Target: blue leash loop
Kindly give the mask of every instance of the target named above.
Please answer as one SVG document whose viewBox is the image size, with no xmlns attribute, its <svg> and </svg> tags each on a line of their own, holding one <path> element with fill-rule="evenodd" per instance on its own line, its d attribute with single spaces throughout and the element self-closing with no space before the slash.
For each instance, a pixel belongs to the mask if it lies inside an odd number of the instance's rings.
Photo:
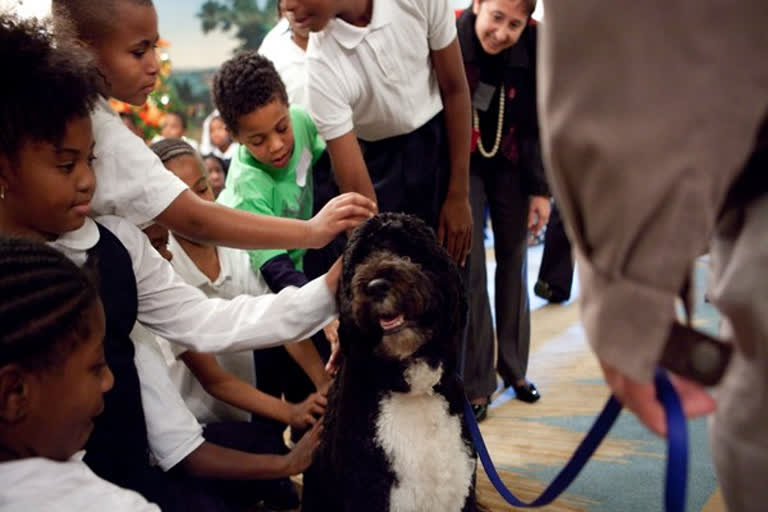
<svg viewBox="0 0 768 512">
<path fill-rule="evenodd" d="M 489 455 L 473 413 L 471 405 L 465 398 L 464 411 L 468 427 L 482 464 L 491 482 L 502 497 L 511 505 L 526 508 L 541 507 L 554 501 L 575 479 L 610 430 L 622 410 L 622 404 L 612 395 L 600 414 L 571 458 L 541 495 L 531 502 L 523 502 L 511 493 L 501 480 Z M 662 404 L 666 412 L 668 439 L 665 493 L 665 508 L 667 512 L 684 512 L 685 505 L 688 465 L 688 444 L 686 420 L 677 394 L 663 369 L 657 369 L 655 377 L 657 398 Z"/>
</svg>

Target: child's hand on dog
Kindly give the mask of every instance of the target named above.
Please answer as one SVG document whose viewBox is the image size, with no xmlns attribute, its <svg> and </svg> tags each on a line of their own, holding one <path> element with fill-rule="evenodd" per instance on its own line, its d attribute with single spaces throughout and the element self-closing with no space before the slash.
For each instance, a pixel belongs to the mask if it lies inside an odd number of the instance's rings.
<svg viewBox="0 0 768 512">
<path fill-rule="evenodd" d="M 333 325 L 336 327 L 330 337 L 326 331 L 326 336 L 330 344 L 331 350 L 330 356 L 325 368 L 329 375 L 334 376 L 338 370 L 339 364 L 339 356 L 340 348 L 337 330 L 338 330 L 338 320 L 326 327 Z M 340 256 L 333 264 L 326 274 L 326 283 L 332 293 L 336 294 L 338 289 L 338 285 L 341 274 L 342 266 L 342 260 Z"/>
<path fill-rule="evenodd" d="M 325 408 L 327 404 L 327 400 L 323 393 L 315 392 L 308 396 L 308 398 L 301 402 L 296 404 L 291 404 L 290 421 L 290 426 L 299 429 L 307 428 L 313 425 L 317 422 L 317 417 L 321 416 L 325 412 Z"/>
<path fill-rule="evenodd" d="M 340 233 L 354 228 L 374 215 L 377 210 L 376 204 L 366 197 L 358 193 L 348 192 L 333 198 L 313 217 L 308 222 L 308 248 L 320 248 L 328 244 Z"/>
<path fill-rule="evenodd" d="M 322 422 L 317 422 L 299 441 L 294 447 L 286 456 L 288 462 L 289 474 L 294 475 L 301 473 L 309 467 L 312 462 L 314 452 L 318 445 L 320 440 L 320 435 L 322 431 Z"/>
</svg>

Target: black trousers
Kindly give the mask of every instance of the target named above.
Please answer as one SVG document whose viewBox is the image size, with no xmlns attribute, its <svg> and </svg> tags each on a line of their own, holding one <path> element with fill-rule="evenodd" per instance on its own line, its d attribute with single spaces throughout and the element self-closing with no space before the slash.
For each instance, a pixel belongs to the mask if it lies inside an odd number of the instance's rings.
<svg viewBox="0 0 768 512">
<path fill-rule="evenodd" d="M 487 167 L 481 171 L 470 173 L 470 199 L 473 217 L 473 236 L 469 283 L 470 291 L 469 326 L 468 330 L 464 381 L 467 397 L 471 399 L 489 397 L 496 388 L 496 369 L 508 387 L 526 376 L 530 339 L 530 308 L 527 289 L 527 220 L 529 197 L 524 191 L 520 174 L 506 167 L 493 168 Z M 489 208 L 494 237 L 494 246 L 496 263 L 495 282 L 495 330 L 487 290 L 486 259 L 483 236 L 485 220 L 484 211 L 486 203 Z M 496 348 L 494 352 L 494 331 L 496 336 Z"/>
<path fill-rule="evenodd" d="M 165 473 L 158 467 L 147 465 L 134 471 L 129 482 L 121 482 L 120 485 L 135 490 L 144 496 L 147 500 L 157 504 L 165 512 L 186 512 L 191 510 L 203 512 L 238 512 L 244 510 L 249 510 L 288 478 L 271 480 L 246 480 L 242 481 L 202 479 L 189 476 L 178 466 Z M 206 440 L 225 447 L 260 454 L 285 454 L 287 450 L 278 432 L 269 423 L 225 422 L 205 426 L 203 434 Z"/>
<path fill-rule="evenodd" d="M 567 237 L 562 219 L 556 204 L 553 205 L 545 236 L 544 247 L 538 280 L 547 284 L 552 291 L 554 300 L 563 301 L 570 297 L 574 270 L 574 265 L 571 245 Z"/>
</svg>

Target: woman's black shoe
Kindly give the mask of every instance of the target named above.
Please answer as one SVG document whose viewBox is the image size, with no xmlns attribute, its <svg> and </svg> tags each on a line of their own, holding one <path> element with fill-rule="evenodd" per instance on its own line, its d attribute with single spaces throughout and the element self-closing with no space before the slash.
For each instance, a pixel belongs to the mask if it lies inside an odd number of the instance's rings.
<svg viewBox="0 0 768 512">
<path fill-rule="evenodd" d="M 551 303 L 561 303 L 566 301 L 570 298 L 564 294 L 556 292 L 548 283 L 540 279 L 539 279 L 534 286 L 534 294 L 546 300 Z"/>
<path fill-rule="evenodd" d="M 484 420 L 487 416 L 489 402 L 484 402 L 486 403 L 472 404 L 471 403 L 471 407 L 474 414 L 475 418 L 478 423 Z"/>
<path fill-rule="evenodd" d="M 533 403 L 539 400 L 541 397 L 535 385 L 531 382 L 527 382 L 523 385 L 512 385 L 517 399 L 527 403 Z"/>
</svg>

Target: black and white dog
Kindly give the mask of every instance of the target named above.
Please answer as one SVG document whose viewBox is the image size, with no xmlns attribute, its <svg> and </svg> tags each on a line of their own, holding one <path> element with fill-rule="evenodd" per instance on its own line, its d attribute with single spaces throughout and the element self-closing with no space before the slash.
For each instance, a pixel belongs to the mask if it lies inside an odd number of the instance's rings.
<svg viewBox="0 0 768 512">
<path fill-rule="evenodd" d="M 303 512 L 468 512 L 477 510 L 474 485 L 475 453 L 463 419 L 463 389 L 456 375 L 460 340 L 468 307 L 457 267 L 436 241 L 433 231 L 413 216 L 390 213 L 377 215 L 355 231 L 345 251 L 339 292 L 340 320 L 339 334 L 343 358 L 342 369 L 330 391 L 322 440 L 311 468 L 304 476 Z"/>
</svg>

